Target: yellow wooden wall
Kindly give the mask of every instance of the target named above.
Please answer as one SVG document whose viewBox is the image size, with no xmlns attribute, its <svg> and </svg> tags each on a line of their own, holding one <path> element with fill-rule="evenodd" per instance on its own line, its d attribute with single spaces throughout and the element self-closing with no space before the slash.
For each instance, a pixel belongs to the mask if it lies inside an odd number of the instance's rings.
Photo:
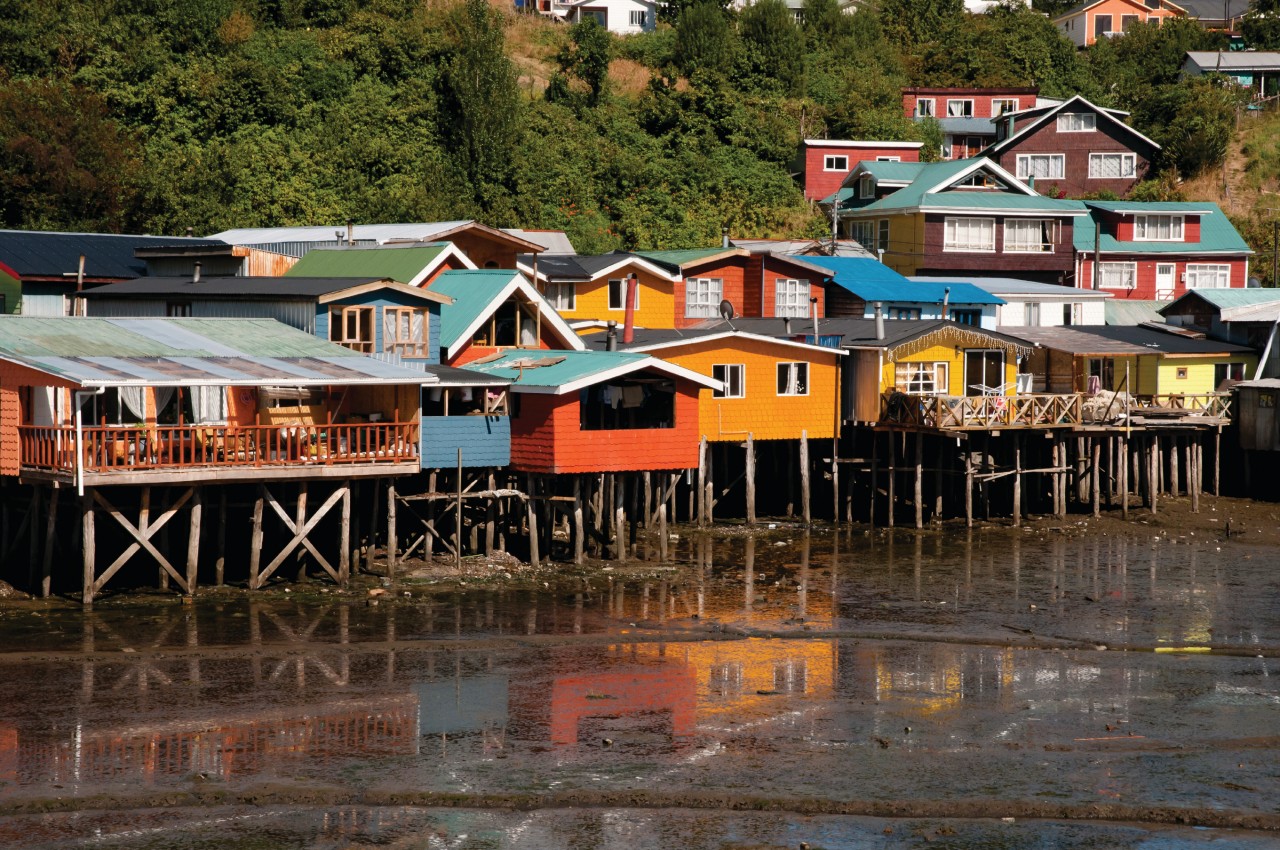
<svg viewBox="0 0 1280 850">
<path fill-rule="evenodd" d="M 964 373 L 965 349 L 958 349 L 953 345 L 939 344 L 912 354 L 899 357 L 897 361 L 885 360 L 881 380 L 881 393 L 894 388 L 896 380 L 896 362 L 909 363 L 935 363 L 944 362 L 948 364 L 948 390 L 943 394 L 961 396 L 966 394 L 966 381 Z M 1017 366 L 1016 359 L 1006 351 L 1005 358 L 1005 383 L 1011 387 L 1008 394 L 1013 394 L 1012 386 L 1016 382 Z"/>
<path fill-rule="evenodd" d="M 1166 357 L 1158 360 L 1157 389 L 1150 391 L 1144 389 L 1142 393 L 1165 394 L 1207 394 L 1217 390 L 1214 381 L 1216 365 L 1231 362 L 1245 362 L 1245 375 L 1252 377 L 1258 358 L 1252 355 L 1220 355 L 1208 357 Z M 1186 368 L 1186 378 L 1176 377 L 1180 368 Z"/>
<path fill-rule="evenodd" d="M 625 318 L 625 309 L 613 310 L 608 309 L 608 280 L 624 278 L 634 271 L 640 284 L 638 304 L 635 320 L 636 326 L 653 329 L 669 329 L 675 327 L 675 309 L 674 288 L 677 284 L 637 267 L 623 267 L 615 272 L 593 281 L 575 283 L 575 309 L 571 311 L 561 311 L 560 315 L 568 320 L 589 319 L 616 320 L 621 327 Z"/>
<path fill-rule="evenodd" d="M 654 356 L 704 375 L 713 376 L 713 366 L 719 364 L 742 364 L 744 368 L 745 397 L 741 398 L 713 398 L 711 390 L 701 390 L 699 404 L 701 433 L 710 441 L 743 441 L 750 432 L 755 440 L 800 439 L 803 430 L 812 439 L 837 437 L 839 410 L 839 355 L 757 340 L 722 339 L 652 352 Z M 784 362 L 805 362 L 809 364 L 809 393 L 804 396 L 778 396 L 777 391 L 777 364 Z"/>
</svg>

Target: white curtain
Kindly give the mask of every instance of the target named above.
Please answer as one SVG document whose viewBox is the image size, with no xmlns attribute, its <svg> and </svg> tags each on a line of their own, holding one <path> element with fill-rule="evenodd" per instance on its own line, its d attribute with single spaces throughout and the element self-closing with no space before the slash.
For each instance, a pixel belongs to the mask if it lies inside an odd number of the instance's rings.
<svg viewBox="0 0 1280 850">
<path fill-rule="evenodd" d="M 194 386 L 188 389 L 191 395 L 194 424 L 226 424 L 228 417 L 227 390 L 226 386 Z"/>
<path fill-rule="evenodd" d="M 383 318 L 383 341 L 382 350 L 387 351 L 397 351 L 396 344 L 398 336 L 397 330 L 397 319 L 399 314 L 396 310 L 384 307 L 382 310 Z"/>
<path fill-rule="evenodd" d="M 175 387 L 157 387 L 154 389 L 155 397 L 155 402 L 157 415 L 167 407 L 174 397 L 175 391 Z"/>
<path fill-rule="evenodd" d="M 146 421 L 145 392 L 144 387 L 119 387 L 118 391 L 121 404 L 138 422 Z"/>
<path fill-rule="evenodd" d="M 32 420 L 34 425 L 41 426 L 51 426 L 56 423 L 60 425 L 60 417 L 56 417 L 55 399 L 61 391 L 51 387 L 34 387 L 32 391 Z"/>
</svg>

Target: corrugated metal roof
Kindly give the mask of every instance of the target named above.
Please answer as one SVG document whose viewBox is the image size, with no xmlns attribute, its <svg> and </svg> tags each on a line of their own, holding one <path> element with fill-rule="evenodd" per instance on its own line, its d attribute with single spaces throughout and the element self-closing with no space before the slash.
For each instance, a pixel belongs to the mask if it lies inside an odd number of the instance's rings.
<svg viewBox="0 0 1280 850">
<path fill-rule="evenodd" d="M 441 346 L 450 348 L 459 342 L 478 317 L 488 314 L 500 305 L 499 299 L 505 289 L 516 281 L 523 279 L 518 272 L 507 270 L 469 270 L 445 272 L 431 283 L 431 290 L 452 298 L 455 303 L 441 309 Z M 547 304 L 546 310 L 553 310 Z"/>
<path fill-rule="evenodd" d="M 86 258 L 85 271 L 86 277 L 128 279 L 146 275 L 146 263 L 134 255 L 136 248 L 166 246 L 226 245 L 216 239 L 192 239 L 180 237 L 75 233 L 60 233 L 40 231 L 0 230 L 0 261 L 25 277 L 49 277 L 68 276 L 69 283 L 74 283 L 81 254 Z"/>
<path fill-rule="evenodd" d="M 315 226 L 233 229 L 214 234 L 210 238 L 238 245 L 256 245 L 292 242 L 333 243 L 336 238 L 346 240 L 347 228 L 342 224 Z M 422 223 L 356 224 L 353 228 L 354 239 L 358 242 L 373 242 L 380 243 L 397 239 L 417 241 L 432 240 L 435 235 L 469 224 L 471 220 Z"/>
<path fill-rule="evenodd" d="M 435 382 L 433 377 L 374 359 L 268 319 L 129 319 L 0 317 L 0 357 L 84 385 L 266 385 L 422 384 Z"/>
<path fill-rule="evenodd" d="M 721 382 L 646 354 L 627 352 L 585 351 L 511 351 L 489 361 L 468 363 L 468 368 L 511 380 L 514 391 L 562 394 L 641 371 L 656 372 L 718 390 L 723 386 Z"/>
<path fill-rule="evenodd" d="M 1170 354 L 1216 354 L 1253 353 L 1252 348 L 1214 340 L 1194 338 L 1179 333 L 1165 331 L 1149 327 L 1100 325 L 1102 326 L 1074 326 L 1076 330 L 1119 342 L 1129 343 L 1152 350 Z"/>
<path fill-rule="evenodd" d="M 1170 302 L 1164 303 L 1158 311 L 1162 314 L 1167 314 L 1176 306 L 1188 300 L 1201 300 L 1220 310 L 1227 310 L 1244 307 L 1252 307 L 1280 301 L 1280 289 L 1270 288 L 1217 288 L 1213 289 L 1201 289 L 1189 291 Z"/>
<path fill-rule="evenodd" d="M 1105 233 L 1100 237 L 1098 248 L 1105 253 L 1152 254 L 1191 254 L 1201 252 L 1215 252 L 1249 254 L 1253 253 L 1227 217 L 1216 204 L 1206 202 L 1184 203 L 1165 202 L 1152 209 L 1158 212 L 1188 213 L 1209 210 L 1209 214 L 1200 215 L 1200 242 L 1133 241 L 1121 242 L 1112 235 Z M 1092 253 L 1095 247 L 1096 220 L 1091 216 L 1076 219 L 1073 229 L 1073 243 L 1077 251 Z M 1146 205 L 1130 204 L 1114 204 L 1118 208 L 1130 210 Z M 1088 207 L 1107 208 L 1094 202 L 1085 202 Z"/>
<path fill-rule="evenodd" d="M 1075 326 L 1041 327 L 1017 326 L 1000 328 L 1002 332 L 1042 347 L 1075 355 L 1133 356 L 1159 353 L 1139 344 L 1110 339 L 1084 331 Z"/>
<path fill-rule="evenodd" d="M 1170 302 L 1161 301 L 1113 298 L 1105 303 L 1104 307 L 1106 324 L 1110 325 L 1123 326 L 1135 326 L 1148 322 L 1161 322 L 1165 319 L 1159 312 L 1159 308 Z"/>
<path fill-rule="evenodd" d="M 962 282 L 912 281 L 877 260 L 857 257 L 811 257 L 809 263 L 829 270 L 835 283 L 865 301 L 942 304 L 950 289 L 949 304 L 1004 304 L 1003 300 L 977 287 Z"/>
<path fill-rule="evenodd" d="M 1103 300 L 1113 298 L 1112 293 L 1100 290 L 1083 289 L 1055 284 L 1001 277 L 965 277 L 957 278 L 953 276 L 948 280 L 956 280 L 976 286 L 993 295 L 1030 295 L 1069 300 Z M 923 282 L 940 282 L 942 278 L 931 276 L 908 276 L 909 280 Z"/>
<path fill-rule="evenodd" d="M 944 133 L 951 134 L 986 136 L 996 136 L 996 126 L 990 118 L 972 117 L 950 117 L 944 116 L 937 119 Z"/>
<path fill-rule="evenodd" d="M 296 277 L 217 277 L 210 276 L 193 283 L 191 277 L 149 277 L 96 287 L 81 294 L 86 299 L 129 297 L 178 296 L 205 298 L 238 297 L 259 297 L 308 300 L 363 284 L 381 282 L 379 278 L 328 277 L 324 278 Z"/>
<path fill-rule="evenodd" d="M 1203 73 L 1214 73 L 1220 70 L 1223 73 L 1273 71 L 1280 70 L 1280 52 L 1274 51 L 1188 51 L 1183 65 L 1197 68 Z M 1218 3 L 1219 14 L 1223 4 Z"/>
<path fill-rule="evenodd" d="M 636 254 L 660 265 L 676 270 L 681 270 L 684 266 L 697 264 L 720 256 L 747 255 L 743 249 L 716 247 L 712 248 L 654 251 L 637 251 Z"/>
<path fill-rule="evenodd" d="M 530 230 L 518 228 L 502 228 L 506 233 L 539 245 L 549 254 L 572 254 L 576 252 L 566 232 L 557 230 Z"/>
<path fill-rule="evenodd" d="M 437 242 L 410 246 L 320 248 L 308 252 L 286 273 L 286 277 L 358 277 L 387 278 L 406 284 L 416 283 L 420 275 L 448 249 L 450 243 Z"/>
</svg>

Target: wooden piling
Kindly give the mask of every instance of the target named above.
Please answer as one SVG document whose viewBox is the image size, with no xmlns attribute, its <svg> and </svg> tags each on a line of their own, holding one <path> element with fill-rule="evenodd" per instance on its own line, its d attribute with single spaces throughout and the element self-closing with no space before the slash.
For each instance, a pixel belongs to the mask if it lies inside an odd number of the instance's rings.
<svg viewBox="0 0 1280 850">
<path fill-rule="evenodd" d="M 250 548 L 249 579 L 249 589 L 258 589 L 260 585 L 260 568 L 263 544 L 263 524 L 264 490 L 263 485 L 258 485 L 253 509 Z"/>
<path fill-rule="evenodd" d="M 42 564 L 41 597 L 48 598 L 51 594 L 51 577 L 53 553 L 56 540 L 58 505 L 60 501 L 58 489 L 50 488 L 46 516 L 46 524 Z"/>
<path fill-rule="evenodd" d="M 398 515 L 395 479 L 388 479 L 387 490 L 387 527 L 386 558 L 388 578 L 394 581 L 397 564 L 398 542 L 397 513 Z M 456 544 L 461 545 L 460 538 Z"/>
<path fill-rule="evenodd" d="M 974 468 L 972 455 L 972 451 L 965 451 L 965 492 L 964 497 L 965 507 L 966 527 L 973 527 L 973 508 Z"/>
<path fill-rule="evenodd" d="M 308 497 L 308 483 L 304 480 L 299 485 L 295 517 L 295 528 L 300 529 L 306 524 L 306 508 Z M 307 560 L 305 554 L 305 547 L 299 546 L 296 551 L 295 561 L 297 566 L 297 580 L 302 582 L 306 577 Z M 392 507 L 389 516 L 394 517 L 394 507 Z M 395 519 L 391 519 L 392 525 Z"/>
<path fill-rule="evenodd" d="M 534 501 L 530 498 L 525 498 L 526 520 L 528 527 L 528 536 L 530 555 L 530 564 L 535 569 L 540 568 L 540 556 L 537 519 Z M 532 480 L 530 475 L 530 485 Z"/>
<path fill-rule="evenodd" d="M 1179 446 L 1181 439 L 1176 435 L 1172 435 L 1169 441 L 1169 494 L 1171 498 L 1175 498 L 1180 495 L 1179 456 Z"/>
<path fill-rule="evenodd" d="M 197 484 L 193 489 L 189 514 L 189 528 L 186 565 L 186 595 L 194 596 L 197 584 L 199 553 L 201 538 L 201 528 L 203 509 L 203 487 Z"/>
<path fill-rule="evenodd" d="M 1101 507 L 1101 438 L 1094 436 L 1091 440 L 1092 445 L 1091 472 L 1091 495 L 1092 513 L 1095 518 L 1100 517 Z"/>
<path fill-rule="evenodd" d="M 486 514 L 484 543 L 486 556 L 492 555 L 495 545 L 496 517 L 495 499 L 490 498 L 486 500 Z M 490 492 L 496 491 L 496 477 L 491 471 L 487 478 L 487 484 Z"/>
<path fill-rule="evenodd" d="M 343 491 L 339 532 L 339 582 L 341 586 L 346 587 L 349 581 L 351 568 L 351 552 L 352 483 L 349 479 L 342 483 Z"/>
<path fill-rule="evenodd" d="M 917 431 L 915 435 L 914 493 L 915 528 L 923 529 L 923 517 L 924 513 L 923 498 L 923 459 L 924 455 L 923 442 L 923 432 Z"/>
<path fill-rule="evenodd" d="M 1119 495 L 1121 502 L 1122 517 L 1127 521 L 1129 517 L 1129 491 L 1130 487 L 1129 474 L 1129 441 L 1127 435 L 1121 434 L 1118 439 L 1119 461 L 1117 465 L 1117 470 L 1120 478 Z"/>
<path fill-rule="evenodd" d="M 1013 479 L 1012 508 L 1014 527 L 1020 527 L 1022 523 L 1022 463 L 1021 459 L 1022 451 L 1022 439 L 1020 434 L 1013 434 L 1015 465 Z"/>
<path fill-rule="evenodd" d="M 624 488 L 619 486 L 616 473 L 614 477 L 615 549 L 615 559 L 621 562 L 627 561 L 628 539 L 626 529 L 626 519 L 624 503 Z M 708 512 L 710 509 L 711 485 L 708 481 L 707 490 L 707 496 Z"/>
<path fill-rule="evenodd" d="M 91 605 L 94 600 L 96 575 L 96 543 L 93 499 L 90 491 L 86 491 L 85 495 L 81 499 L 81 535 L 83 564 L 82 581 L 82 604 Z"/>
<path fill-rule="evenodd" d="M 832 441 L 831 472 L 833 506 L 832 519 L 834 524 L 839 525 L 841 520 L 840 503 L 841 495 L 839 473 L 839 440 L 836 436 Z"/>
<path fill-rule="evenodd" d="M 799 449 L 801 489 L 802 518 L 806 525 L 811 524 L 811 484 L 809 446 L 807 435 L 807 430 L 802 430 Z"/>
<path fill-rule="evenodd" d="M 225 581 L 226 546 L 227 515 L 228 509 L 227 490 L 226 486 L 219 486 L 219 508 L 218 525 L 216 534 L 215 585 L 222 586 Z"/>
<path fill-rule="evenodd" d="M 875 510 L 878 492 L 878 465 L 879 461 L 878 454 L 879 432 L 873 431 L 872 436 L 870 495 L 868 501 L 869 506 L 868 513 L 868 523 L 873 530 L 875 526 Z"/>
<path fill-rule="evenodd" d="M 652 477 L 650 471 L 646 470 L 642 472 L 640 485 L 641 484 L 643 491 L 643 523 L 647 532 L 651 529 L 651 524 L 653 501 L 653 492 Z"/>
<path fill-rule="evenodd" d="M 661 562 L 664 563 L 668 560 L 668 552 L 669 540 L 667 526 L 667 515 L 666 504 L 659 505 L 658 511 L 659 515 L 658 525 L 659 539 L 659 557 Z"/>
<path fill-rule="evenodd" d="M 698 519 L 697 523 L 700 528 L 705 527 L 707 523 L 708 507 L 707 502 L 708 496 L 707 477 L 707 440 L 705 435 L 700 438 L 698 458 L 697 493 L 698 508 L 697 513 Z"/>
<path fill-rule="evenodd" d="M 889 528 L 895 527 L 896 497 L 897 462 L 897 435 L 891 432 L 888 436 L 889 453 L 888 478 L 888 496 L 887 501 L 888 505 L 887 524 Z"/>
<path fill-rule="evenodd" d="M 573 491 L 574 505 L 573 512 L 574 564 L 583 564 L 585 560 L 585 528 L 584 524 L 582 491 L 583 479 L 581 475 L 575 475 L 573 479 Z"/>
<path fill-rule="evenodd" d="M 747 523 L 753 525 L 757 522 L 756 507 L 756 461 L 753 434 L 749 432 L 746 437 L 745 452 L 745 473 L 746 503 L 745 510 Z"/>
<path fill-rule="evenodd" d="M 460 570 L 462 565 L 463 525 L 463 464 L 462 449 L 458 446 L 456 454 L 456 484 L 454 554 L 455 568 Z M 536 557 L 534 561 L 536 567 Z"/>
</svg>

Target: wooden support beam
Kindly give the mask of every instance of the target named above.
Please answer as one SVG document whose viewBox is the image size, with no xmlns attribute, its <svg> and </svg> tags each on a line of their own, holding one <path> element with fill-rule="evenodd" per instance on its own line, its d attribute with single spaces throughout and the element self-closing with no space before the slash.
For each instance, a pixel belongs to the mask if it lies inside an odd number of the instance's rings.
<svg viewBox="0 0 1280 850">
<path fill-rule="evenodd" d="M 397 523 L 398 519 L 398 509 L 395 480 L 388 478 L 387 487 L 387 528 L 386 557 L 388 577 L 394 582 L 397 566 L 397 559 L 399 543 Z"/>
<path fill-rule="evenodd" d="M 1020 527 L 1022 523 L 1022 444 L 1023 440 L 1021 434 L 1015 432 L 1013 436 L 1014 446 L 1015 469 L 1013 479 L 1012 507 L 1013 521 L 1015 527 Z"/>
<path fill-rule="evenodd" d="M 889 456 L 888 481 L 888 509 L 887 524 L 889 528 L 895 528 L 897 463 L 897 445 L 896 434 L 888 434 Z"/>
<path fill-rule="evenodd" d="M 300 481 L 295 510 L 295 527 L 303 525 L 306 520 L 308 492 L 308 481 Z M 300 582 L 306 578 L 307 565 L 304 547 L 298 547 L 295 552 L 295 561 L 297 568 L 296 580 Z"/>
<path fill-rule="evenodd" d="M 82 602 L 86 605 L 92 605 L 96 594 L 95 577 L 96 540 L 94 522 L 94 511 L 92 491 L 87 491 L 80 501 L 82 530 L 81 534 L 83 565 Z"/>
<path fill-rule="evenodd" d="M 660 562 L 665 563 L 668 558 L 668 550 L 669 540 L 667 526 L 667 505 L 664 503 L 659 506 L 658 510 L 659 518 L 658 522 L 659 542 L 659 554 Z"/>
<path fill-rule="evenodd" d="M 59 503 L 59 490 L 55 488 L 50 488 L 49 493 L 42 564 L 41 597 L 48 598 L 51 594 L 51 575 L 53 554 L 57 528 L 57 518 Z"/>
<path fill-rule="evenodd" d="M 753 434 L 749 432 L 746 439 L 745 448 L 746 511 L 746 520 L 749 525 L 757 523 L 756 502 L 756 460 Z"/>
<path fill-rule="evenodd" d="M 538 527 L 535 506 L 533 500 L 526 500 L 525 503 L 531 566 L 536 569 L 540 567 L 540 559 Z M 529 475 L 528 490 L 533 491 L 532 475 Z"/>
<path fill-rule="evenodd" d="M 574 500 L 573 519 L 574 564 L 584 564 L 585 558 L 585 526 L 584 522 L 582 493 L 583 485 L 583 477 L 576 474 L 573 478 L 573 496 Z M 659 508 L 665 510 L 665 504 Z"/>
<path fill-rule="evenodd" d="M 219 509 L 218 524 L 216 536 L 215 579 L 215 585 L 220 587 L 224 584 L 225 578 L 226 548 L 226 538 L 228 507 L 227 492 L 225 487 L 219 487 Z"/>
<path fill-rule="evenodd" d="M 647 531 L 651 529 L 651 525 L 653 494 L 651 475 L 650 471 L 646 470 L 642 472 L 641 480 L 641 484 L 643 491 L 643 509 L 644 525 Z"/>
<path fill-rule="evenodd" d="M 249 589 L 257 589 L 261 587 L 260 568 L 263 544 L 263 525 L 264 487 L 259 484 L 253 508 L 249 572 Z"/>
<path fill-rule="evenodd" d="M 841 493 L 839 477 L 839 440 L 836 436 L 832 441 L 831 473 L 833 506 L 832 520 L 834 524 L 839 525 L 841 514 L 840 507 Z"/>
<path fill-rule="evenodd" d="M 706 526 L 709 509 L 706 503 L 708 499 L 707 478 L 707 441 L 705 435 L 700 438 L 698 459 L 699 458 L 697 477 L 698 508 L 697 512 L 698 520 L 697 524 L 700 528 Z"/>
<path fill-rule="evenodd" d="M 484 549 L 486 556 L 493 554 L 495 543 L 496 523 L 494 499 L 489 499 L 486 504 L 485 517 Z M 494 475 L 491 471 L 487 477 L 488 488 L 491 492 L 496 489 L 496 480 Z"/>
<path fill-rule="evenodd" d="M 300 525 L 288 515 L 269 489 L 263 488 L 267 503 L 294 536 L 260 574 L 258 580 L 259 587 L 266 582 L 279 566 L 299 547 L 304 547 L 328 574 L 337 581 L 341 581 L 339 573 L 321 553 L 309 539 L 310 533 L 316 526 L 343 497 L 348 491 L 346 486 L 340 485 L 321 505 L 317 511 L 308 518 L 303 514 L 304 520 Z M 390 505 L 394 505 L 394 499 L 389 499 L 389 516 L 391 512 Z"/>
<path fill-rule="evenodd" d="M 203 487 L 196 484 L 191 502 L 186 564 L 186 595 L 191 596 L 195 593 L 197 582 L 203 508 Z"/>
<path fill-rule="evenodd" d="M 924 437 L 923 432 L 917 430 L 915 438 L 914 491 L 913 495 L 915 519 L 915 526 L 918 530 L 923 528 L 924 509 L 923 500 L 923 464 L 924 452 L 923 441 Z"/>
<path fill-rule="evenodd" d="M 871 475 L 868 520 L 869 525 L 873 530 L 875 526 L 875 510 L 878 492 L 878 468 L 879 460 L 878 456 L 879 432 L 872 432 Z"/>
<path fill-rule="evenodd" d="M 346 587 L 350 578 L 352 549 L 351 551 L 352 483 L 349 479 L 342 483 L 341 515 L 339 530 L 339 552 L 338 581 L 341 586 Z"/>
<path fill-rule="evenodd" d="M 620 473 L 613 473 L 613 479 L 615 522 L 615 559 L 624 563 L 628 558 L 628 551 L 627 521 L 624 501 L 625 497 L 625 483 L 619 480 Z M 711 493 L 707 493 L 707 504 L 708 514 L 711 510 Z M 713 485 L 708 481 L 708 492 Z"/>
<path fill-rule="evenodd" d="M 974 514 L 973 509 L 973 492 L 975 484 L 974 464 L 971 451 L 966 450 L 964 459 L 965 461 L 965 507 L 966 527 L 972 527 Z"/>
<path fill-rule="evenodd" d="M 802 430 L 799 449 L 801 500 L 803 521 L 807 525 L 811 524 L 811 478 L 809 444 L 806 430 Z"/>
<path fill-rule="evenodd" d="M 1090 441 L 1092 445 L 1091 472 L 1091 499 L 1092 513 L 1095 518 L 1100 517 L 1101 509 L 1101 462 L 1102 448 L 1101 443 L 1102 437 L 1094 436 Z"/>
<path fill-rule="evenodd" d="M 146 550 L 179 585 L 184 593 L 189 592 L 185 577 L 178 572 L 165 556 L 150 541 L 186 503 L 193 494 L 192 488 L 188 488 L 177 501 L 166 509 L 153 524 L 149 519 L 149 487 L 144 487 L 139 515 L 139 523 L 135 525 L 96 489 L 92 491 L 94 500 L 106 511 L 134 538 L 134 542 L 94 581 L 93 590 L 95 595 L 138 550 Z"/>
</svg>

